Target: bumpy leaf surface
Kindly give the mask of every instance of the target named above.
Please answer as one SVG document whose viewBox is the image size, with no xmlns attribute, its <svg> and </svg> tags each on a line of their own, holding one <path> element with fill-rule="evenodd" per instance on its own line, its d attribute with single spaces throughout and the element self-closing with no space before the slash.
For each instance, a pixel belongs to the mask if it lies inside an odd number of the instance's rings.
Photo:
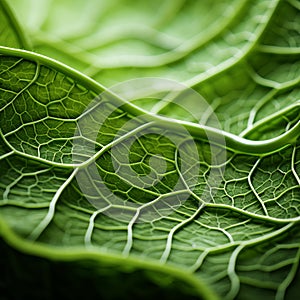
<svg viewBox="0 0 300 300">
<path fill-rule="evenodd" d="M 171 290 L 180 289 L 192 297 L 208 299 L 295 299 L 299 289 L 300 229 L 300 108 L 300 2 L 268 0 L 246 1 L 88 1 L 29 1 L 13 0 L 12 5 L 23 24 L 36 52 L 24 51 L 19 27 L 12 24 L 7 8 L 1 10 L 0 87 L 0 235 L 14 248 L 32 255 L 65 261 L 92 260 L 91 268 L 105 275 L 112 268 L 109 278 L 121 286 L 123 273 L 145 272 L 145 280 L 153 281 L 163 289 L 171 287 L 165 297 L 174 297 Z M 198 102 L 182 99 L 180 105 L 158 99 L 139 99 L 132 103 L 103 93 L 113 83 L 146 76 L 153 76 L 176 80 L 197 91 L 213 110 L 212 114 L 204 113 Z M 137 275 L 131 283 L 138 292 L 146 288 Z"/>
</svg>

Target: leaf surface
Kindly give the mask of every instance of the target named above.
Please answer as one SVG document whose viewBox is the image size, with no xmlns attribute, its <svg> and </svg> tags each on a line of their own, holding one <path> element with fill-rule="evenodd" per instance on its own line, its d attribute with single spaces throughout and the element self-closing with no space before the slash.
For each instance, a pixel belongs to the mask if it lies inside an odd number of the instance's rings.
<svg viewBox="0 0 300 300">
<path fill-rule="evenodd" d="M 190 1 L 164 2 L 161 15 L 153 13 L 158 9 L 153 2 L 129 7 L 129 1 L 89 2 L 84 7 L 90 14 L 81 14 L 82 6 L 78 5 L 56 24 L 57 16 L 69 9 L 68 0 L 54 6 L 46 0 L 37 11 L 21 9 L 26 25 L 36 51 L 50 56 L 4 47 L 0 47 L 0 167 L 2 171 L 0 179 L 0 231 L 5 240 L 19 250 L 53 259 L 68 260 L 90 259 L 100 264 L 100 269 L 118 265 L 112 278 L 118 278 L 123 271 L 143 270 L 152 274 L 151 278 L 166 286 L 173 282 L 183 282 L 191 294 L 206 299 L 224 298 L 229 299 L 293 299 L 297 293 L 299 278 L 299 203 L 300 199 L 299 90 L 299 3 L 292 1 L 254 1 L 214 2 Z M 177 102 L 142 98 L 129 103 L 111 94 L 104 86 L 142 75 L 180 80 L 197 91 L 214 112 L 209 114 L 192 98 L 184 98 Z M 92 76 L 96 81 L 69 67 L 74 67 Z M 16 10 L 25 2 L 14 0 Z M 22 47 L 5 43 L 6 38 L 0 42 L 5 46 Z M 55 61 L 49 57 L 60 59 L 64 64 Z M 136 26 L 142 19 L 144 26 Z M 76 27 L 72 22 L 78 18 Z"/>
</svg>

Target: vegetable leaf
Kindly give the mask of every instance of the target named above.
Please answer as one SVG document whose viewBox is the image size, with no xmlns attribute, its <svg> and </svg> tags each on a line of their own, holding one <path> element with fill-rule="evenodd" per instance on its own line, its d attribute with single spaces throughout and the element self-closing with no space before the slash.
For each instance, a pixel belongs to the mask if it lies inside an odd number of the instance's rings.
<svg viewBox="0 0 300 300">
<path fill-rule="evenodd" d="M 12 248 L 31 255 L 27 260 L 38 257 L 77 264 L 89 262 L 88 268 L 95 278 L 110 278 L 112 282 L 97 293 L 108 299 L 122 297 L 113 290 L 127 291 L 122 283 L 125 272 L 132 295 L 143 297 L 143 290 L 151 299 L 161 293 L 165 298 L 218 299 L 295 299 L 299 283 L 300 236 L 299 232 L 300 172 L 299 118 L 300 114 L 299 29 L 300 7 L 297 1 L 194 1 L 138 2 L 137 6 L 128 1 L 91 1 L 84 5 L 85 13 L 79 1 L 70 11 L 70 1 L 30 1 L 28 6 L 24 1 L 15 0 L 11 3 L 25 27 L 36 52 L 30 52 L 24 37 L 6 4 L 1 4 L 0 92 L 0 235 Z M 145 97 L 127 82 L 107 90 L 108 86 L 121 80 L 157 75 L 166 87 L 174 79 L 188 87 L 177 97 Z M 152 78 L 137 83 L 153 83 Z"/>
</svg>

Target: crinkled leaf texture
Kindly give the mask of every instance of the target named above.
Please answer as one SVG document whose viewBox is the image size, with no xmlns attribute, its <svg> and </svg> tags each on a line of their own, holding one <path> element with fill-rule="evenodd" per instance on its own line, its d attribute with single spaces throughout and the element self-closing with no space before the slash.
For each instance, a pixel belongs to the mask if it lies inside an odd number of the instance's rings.
<svg viewBox="0 0 300 300">
<path fill-rule="evenodd" d="M 295 0 L 175 1 L 47 1 L 31 1 L 13 0 L 11 4 L 25 29 L 35 52 L 30 52 L 27 40 L 5 2 L 1 1 L 0 97 L 0 233 L 3 239 L 0 261 L 2 265 L 0 288 L 4 299 L 26 298 L 49 299 L 59 296 L 69 299 L 91 296 L 106 299 L 132 298 L 191 299 L 296 299 L 300 285 L 300 147 L 299 143 L 300 127 L 300 2 Z M 134 103 L 125 103 L 122 99 L 98 97 L 110 85 L 124 80 L 153 75 L 177 80 L 197 91 L 213 109 L 221 127 L 216 129 L 211 114 L 195 114 L 200 108 L 197 102 L 189 103 L 190 112 L 182 111 L 172 102 L 140 99 Z M 77 178 L 87 179 L 92 165 L 102 178 L 95 185 L 96 193 L 86 194 L 82 190 Z M 130 139 L 136 140 L 127 149 L 129 169 L 137 174 L 128 178 L 122 170 L 124 163 L 118 159 Z M 184 128 L 189 134 L 187 139 L 179 145 L 172 143 L 173 136 L 181 135 L 176 126 Z M 98 105 L 90 109 L 106 116 L 104 124 L 85 112 L 96 99 Z M 191 169 L 183 169 L 186 157 L 177 153 L 189 153 L 192 148 L 198 159 L 189 161 Z M 94 123 L 87 131 L 77 131 L 82 119 Z M 154 174 L 151 182 L 143 186 L 136 178 L 142 178 Z M 98 208 L 89 200 L 95 196 L 103 205 Z M 122 207 L 115 205 L 114 196 L 122 200 Z M 171 213 L 163 213 L 167 206 L 171 206 Z M 149 163 L 153 156 L 160 164 Z M 220 162 L 214 156 L 227 158 Z M 165 169 L 158 169 L 163 160 Z"/>
</svg>

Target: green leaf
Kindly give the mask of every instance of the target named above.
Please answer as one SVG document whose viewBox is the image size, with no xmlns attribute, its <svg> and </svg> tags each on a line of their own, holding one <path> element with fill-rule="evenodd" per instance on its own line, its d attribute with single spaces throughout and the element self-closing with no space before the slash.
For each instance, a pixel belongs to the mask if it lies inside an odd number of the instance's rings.
<svg viewBox="0 0 300 300">
<path fill-rule="evenodd" d="M 31 1 L 28 5 L 23 1 L 13 0 L 14 6 L 25 26 L 37 53 L 5 47 L 23 48 L 18 44 L 9 44 L 1 40 L 0 57 L 0 233 L 4 240 L 3 253 L 12 253 L 12 261 L 17 261 L 22 272 L 27 263 L 40 257 L 39 266 L 52 281 L 57 282 L 46 270 L 57 265 L 78 278 L 106 282 L 100 290 L 93 284 L 94 295 L 107 299 L 125 297 L 154 297 L 204 299 L 294 299 L 298 294 L 300 246 L 299 224 L 300 182 L 300 128 L 299 16 L 299 3 L 295 1 L 178 1 L 154 2 L 142 1 L 135 5 L 129 1 L 91 1 L 83 6 L 65 1 Z M 186 88 L 174 96 L 156 91 L 153 98 L 143 94 L 146 84 L 161 83 L 167 93 L 170 82 L 166 78 L 180 81 L 195 91 Z M 117 85 L 109 90 L 104 85 L 144 76 L 159 76 L 160 79 L 143 79 Z M 7 10 L 1 10 L 7 25 L 5 31 L 14 30 Z M 53 293 L 63 294 L 54 283 Z M 61 59 L 62 64 L 50 58 Z M 64 281 L 69 284 L 69 274 Z"/>
<path fill-rule="evenodd" d="M 16 10 L 27 29 L 37 51 L 58 59 L 85 72 L 102 83 L 109 86 L 120 81 L 138 77 L 151 76 L 157 76 L 182 81 L 189 85 L 194 85 L 216 75 L 244 58 L 257 42 L 270 20 L 279 1 L 275 0 L 260 1 L 256 0 L 251 2 L 243 0 L 227 1 L 159 1 L 142 1 L 138 4 L 134 1 L 113 1 L 109 2 L 92 0 L 83 6 L 79 2 L 75 5 L 70 1 L 58 1 L 51 2 L 47 0 L 39 1 L 30 1 L 28 5 L 21 0 L 13 0 Z M 72 4 L 72 11 L 68 8 Z"/>
<path fill-rule="evenodd" d="M 0 24 L 1 28 L 0 35 L 0 42 L 2 46 L 12 47 L 19 48 L 29 48 L 27 39 L 25 37 L 14 15 L 5 1 L 1 1 L 0 4 Z"/>
</svg>

